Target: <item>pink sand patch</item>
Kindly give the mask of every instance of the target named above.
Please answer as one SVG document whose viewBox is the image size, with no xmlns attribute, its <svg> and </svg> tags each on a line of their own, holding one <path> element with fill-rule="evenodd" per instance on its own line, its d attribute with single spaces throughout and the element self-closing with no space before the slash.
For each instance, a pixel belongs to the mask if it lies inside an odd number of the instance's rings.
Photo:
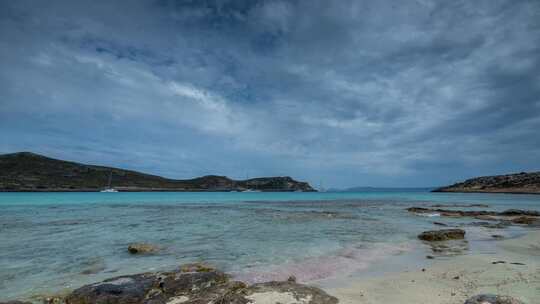
<svg viewBox="0 0 540 304">
<path fill-rule="evenodd" d="M 300 282 L 306 282 L 330 278 L 339 275 L 344 275 L 351 274 L 360 270 L 366 269 L 372 264 L 377 261 L 383 260 L 389 256 L 396 255 L 413 250 L 413 245 L 408 243 L 396 244 L 384 244 L 376 244 L 369 248 L 357 248 L 351 247 L 340 250 L 331 255 L 315 257 L 309 257 L 303 260 L 296 262 L 292 262 L 280 265 L 275 265 L 255 268 L 235 274 L 235 279 L 251 283 L 255 283 L 276 280 L 286 280 L 289 276 L 294 275 Z"/>
</svg>

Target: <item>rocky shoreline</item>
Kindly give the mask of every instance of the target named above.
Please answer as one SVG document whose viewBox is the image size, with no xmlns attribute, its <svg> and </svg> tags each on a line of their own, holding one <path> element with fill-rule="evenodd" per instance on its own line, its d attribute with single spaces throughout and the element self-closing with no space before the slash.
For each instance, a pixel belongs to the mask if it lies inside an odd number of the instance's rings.
<svg viewBox="0 0 540 304">
<path fill-rule="evenodd" d="M 431 192 L 453 192 L 476 193 L 498 193 L 521 194 L 540 194 L 540 172 L 520 172 L 522 173 L 491 176 L 478 177 L 469 179 L 452 185 L 438 188 Z"/>
<path fill-rule="evenodd" d="M 183 265 L 172 271 L 165 272 L 143 273 L 116 277 L 100 282 L 83 286 L 62 297 L 49 297 L 42 299 L 44 304 L 153 304 L 251 304 L 277 303 L 284 304 L 338 304 L 338 299 L 317 288 L 297 283 L 293 275 L 286 281 L 274 281 L 249 285 L 243 282 L 231 280 L 230 276 L 210 266 L 199 263 Z M 30 302 L 15 301 L 1 302 L 1 304 L 30 304 Z"/>
<path fill-rule="evenodd" d="M 249 285 L 243 282 L 231 280 L 230 276 L 210 266 L 200 263 L 182 265 L 173 271 L 164 272 L 144 273 L 114 277 L 103 281 L 83 286 L 64 296 L 52 296 L 41 299 L 42 304 L 337 304 L 342 302 L 336 297 L 328 294 L 319 288 L 297 283 L 294 275 L 285 281 L 274 281 Z M 521 300 L 505 295 L 481 294 L 466 299 L 465 304 L 524 304 Z M 0 304 L 32 304 L 32 302 L 14 300 L 12 301 L 0 302 Z M 452 279 L 459 280 L 459 276 Z"/>
</svg>

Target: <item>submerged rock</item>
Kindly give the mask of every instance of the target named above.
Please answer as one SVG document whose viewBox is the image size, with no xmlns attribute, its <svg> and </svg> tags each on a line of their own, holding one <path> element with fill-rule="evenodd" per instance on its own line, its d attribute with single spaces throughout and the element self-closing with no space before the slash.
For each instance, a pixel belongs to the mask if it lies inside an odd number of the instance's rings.
<svg viewBox="0 0 540 304">
<path fill-rule="evenodd" d="M 443 226 L 449 226 L 447 224 L 440 222 L 433 222 L 434 225 Z"/>
<path fill-rule="evenodd" d="M 242 282 L 230 281 L 228 275 L 207 265 L 201 264 L 187 264 L 172 272 L 148 273 L 117 277 L 98 283 L 87 285 L 75 290 L 65 298 L 65 304 L 95 304 L 99 303 L 118 304 L 204 304 L 210 303 L 233 304 L 281 303 L 286 304 L 335 304 L 339 301 L 318 288 L 306 286 L 292 281 L 262 283 L 249 286 Z"/>
<path fill-rule="evenodd" d="M 440 209 L 438 208 L 436 209 L 420 207 L 411 207 L 406 209 L 407 211 L 419 214 L 432 213 L 437 213 L 442 216 L 457 217 L 474 217 L 485 220 L 490 219 L 497 219 L 492 217 L 495 216 L 509 217 L 513 216 L 525 216 L 540 217 L 540 212 L 531 210 L 510 209 L 502 212 L 481 210 L 483 211 L 460 210 Z"/>
<path fill-rule="evenodd" d="M 438 241 L 432 242 L 428 242 L 431 248 L 434 255 L 439 256 L 452 256 L 464 254 L 465 252 L 469 250 L 469 245 L 466 239 L 461 239 L 459 240 Z"/>
<path fill-rule="evenodd" d="M 499 213 L 499 215 L 506 216 L 531 216 L 540 217 L 540 212 L 538 211 L 526 210 L 514 209 L 510 209 Z"/>
<path fill-rule="evenodd" d="M 510 226 L 510 222 L 508 221 L 500 221 L 496 223 L 488 222 L 474 222 L 464 225 L 482 227 L 494 229 L 501 229 Z"/>
<path fill-rule="evenodd" d="M 540 219 L 535 217 L 525 216 L 519 216 L 519 217 L 512 219 L 511 222 L 517 224 L 531 225 L 532 224 L 540 221 Z"/>
<path fill-rule="evenodd" d="M 523 302 L 509 296 L 503 296 L 497 295 L 486 294 L 482 295 L 478 295 L 470 298 L 464 303 L 467 304 L 523 304 Z"/>
<path fill-rule="evenodd" d="M 180 267 L 180 270 L 183 272 L 212 272 L 217 270 L 213 267 L 209 265 L 202 263 L 192 263 L 190 264 L 185 264 Z"/>
<path fill-rule="evenodd" d="M 465 231 L 461 229 L 442 229 L 444 230 L 428 231 L 423 232 L 417 237 L 422 240 L 431 242 L 434 241 L 444 241 L 449 240 L 464 239 L 465 235 Z"/>
<path fill-rule="evenodd" d="M 132 254 L 143 254 L 154 253 L 158 251 L 160 249 L 156 246 L 151 244 L 143 243 L 133 243 L 128 246 L 128 252 Z"/>
</svg>

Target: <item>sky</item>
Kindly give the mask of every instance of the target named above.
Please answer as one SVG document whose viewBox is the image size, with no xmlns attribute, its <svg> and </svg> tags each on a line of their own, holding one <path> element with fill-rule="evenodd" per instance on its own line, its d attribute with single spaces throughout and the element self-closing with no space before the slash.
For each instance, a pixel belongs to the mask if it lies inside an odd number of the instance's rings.
<svg viewBox="0 0 540 304">
<path fill-rule="evenodd" d="M 202 1 L 21 1 L 0 1 L 0 153 L 30 151 L 72 161 L 122 167 L 178 179 L 213 174 L 238 178 L 287 175 L 323 187 L 381 186 L 390 187 L 416 187 L 444 185 L 475 176 L 540 170 L 540 1 L 501 0 L 413 1 L 310 0 L 302 1 Z"/>
</svg>

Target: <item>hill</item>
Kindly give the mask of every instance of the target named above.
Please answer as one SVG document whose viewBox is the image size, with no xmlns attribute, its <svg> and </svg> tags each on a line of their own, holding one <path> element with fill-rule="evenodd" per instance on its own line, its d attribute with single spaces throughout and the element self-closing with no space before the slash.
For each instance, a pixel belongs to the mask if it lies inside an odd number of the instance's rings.
<svg viewBox="0 0 540 304">
<path fill-rule="evenodd" d="M 492 176 L 487 176 L 474 178 L 449 186 L 443 187 L 433 190 L 433 192 L 475 192 L 498 193 L 521 193 L 540 194 L 540 172 L 529 172 L 531 173 L 522 172 L 522 173 L 502 175 Z"/>
<path fill-rule="evenodd" d="M 85 191 L 98 191 L 107 187 L 109 176 L 112 176 L 112 187 L 120 191 L 241 191 L 249 189 L 264 191 L 315 191 L 308 183 L 296 181 L 290 177 L 265 177 L 242 180 L 234 180 L 224 176 L 217 176 L 213 175 L 184 180 L 169 179 L 154 175 L 116 168 L 83 164 L 55 159 L 29 152 L 20 152 L 16 153 L 0 155 L 0 191 Z"/>
</svg>

